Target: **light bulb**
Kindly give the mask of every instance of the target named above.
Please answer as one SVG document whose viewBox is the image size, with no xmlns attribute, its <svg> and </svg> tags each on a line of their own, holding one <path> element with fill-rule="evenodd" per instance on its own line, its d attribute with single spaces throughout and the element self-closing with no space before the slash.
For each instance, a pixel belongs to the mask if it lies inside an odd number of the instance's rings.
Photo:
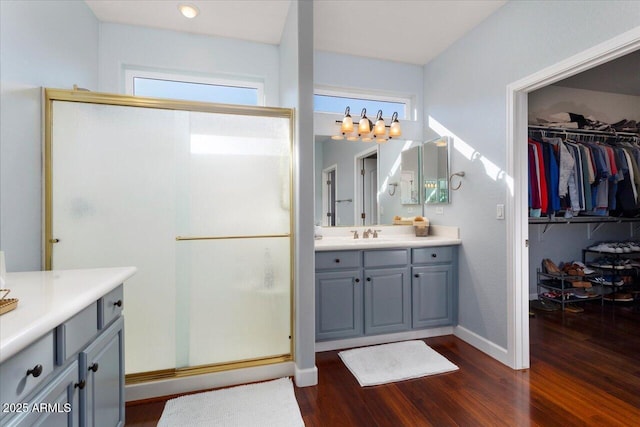
<svg viewBox="0 0 640 427">
<path fill-rule="evenodd" d="M 199 14 L 199 10 L 196 6 L 188 4 L 181 4 L 177 7 L 183 16 L 189 19 L 193 19 L 194 18 Z"/>
</svg>

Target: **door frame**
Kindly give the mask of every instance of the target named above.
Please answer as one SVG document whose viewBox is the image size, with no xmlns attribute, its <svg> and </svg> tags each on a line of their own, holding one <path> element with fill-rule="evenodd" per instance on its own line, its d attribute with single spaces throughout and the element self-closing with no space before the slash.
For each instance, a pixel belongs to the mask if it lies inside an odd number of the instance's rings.
<svg viewBox="0 0 640 427">
<path fill-rule="evenodd" d="M 528 169 L 526 145 L 521 143 L 527 139 L 528 116 L 528 93 L 640 49 L 640 26 L 615 37 L 519 80 L 509 84 L 506 89 L 507 100 L 506 167 L 507 174 L 506 181 L 507 271 L 508 322 L 507 359 L 505 363 L 515 369 L 525 369 L 530 366 L 529 341 L 529 278 L 527 173 Z"/>
</svg>

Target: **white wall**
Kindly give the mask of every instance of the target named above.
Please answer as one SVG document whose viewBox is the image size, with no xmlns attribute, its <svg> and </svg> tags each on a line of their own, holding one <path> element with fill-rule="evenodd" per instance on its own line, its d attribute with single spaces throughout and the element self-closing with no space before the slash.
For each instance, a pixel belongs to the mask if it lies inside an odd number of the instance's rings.
<svg viewBox="0 0 640 427">
<path fill-rule="evenodd" d="M 165 30 L 109 23 L 100 23 L 99 63 L 100 69 L 100 91 L 111 93 L 125 93 L 124 70 L 130 68 L 192 74 L 209 77 L 230 78 L 242 77 L 253 80 L 264 82 L 266 106 L 279 106 L 279 57 L 278 46 L 218 37 L 212 37 Z"/>
<path fill-rule="evenodd" d="M 72 1 L 1 1 L 0 6 L 0 133 L 0 248 L 6 252 L 7 270 L 12 271 L 40 270 L 42 266 L 42 228 L 43 220 L 42 187 L 42 87 L 72 89 L 73 84 L 93 90 L 98 88 L 98 22 L 84 2 Z"/>
<path fill-rule="evenodd" d="M 603 1 L 569 2 L 528 1 L 508 3 L 438 57 L 425 66 L 424 93 L 426 126 L 430 116 L 457 137 L 452 158 L 452 171 L 464 170 L 466 174 L 461 189 L 453 193 L 451 206 L 445 207 L 445 215 L 438 218 L 438 223 L 460 226 L 463 244 L 460 251 L 459 281 L 460 285 L 459 325 L 485 342 L 487 346 L 507 347 L 507 315 L 506 236 L 505 221 L 495 220 L 496 204 L 505 203 L 507 192 L 504 177 L 506 165 L 506 86 L 553 64 L 637 26 L 640 15 L 640 2 L 630 1 L 617 2 Z"/>
</svg>

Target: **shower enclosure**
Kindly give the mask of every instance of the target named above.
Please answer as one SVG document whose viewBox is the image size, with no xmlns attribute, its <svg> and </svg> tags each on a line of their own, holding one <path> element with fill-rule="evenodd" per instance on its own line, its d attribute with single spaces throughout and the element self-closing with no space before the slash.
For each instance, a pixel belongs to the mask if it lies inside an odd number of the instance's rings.
<svg viewBox="0 0 640 427">
<path fill-rule="evenodd" d="M 135 265 L 139 272 L 125 286 L 125 363 L 128 383 L 292 360 L 292 129 L 292 109 L 234 106 L 49 89 L 45 90 L 45 264 L 48 269 L 90 268 Z"/>
</svg>

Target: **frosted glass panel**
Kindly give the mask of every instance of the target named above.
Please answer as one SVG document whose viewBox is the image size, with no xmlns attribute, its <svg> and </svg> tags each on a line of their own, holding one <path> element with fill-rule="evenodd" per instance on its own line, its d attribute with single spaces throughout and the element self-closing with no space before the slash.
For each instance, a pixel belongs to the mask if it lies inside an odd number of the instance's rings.
<svg viewBox="0 0 640 427">
<path fill-rule="evenodd" d="M 178 367 L 244 360 L 289 354 L 291 349 L 290 305 L 291 301 L 290 242 L 288 238 L 267 239 L 181 241 L 178 246 L 179 267 L 177 283 L 179 298 L 188 297 L 178 314 L 185 322 L 177 327 L 179 336 L 185 334 L 190 338 L 177 348 Z"/>
<path fill-rule="evenodd" d="M 54 105 L 53 148 L 53 236 L 61 241 L 54 246 L 52 266 L 56 269 L 106 267 L 132 265 L 138 267 L 138 272 L 125 286 L 126 369 L 128 373 L 173 368 L 175 364 L 175 243 L 176 191 L 175 179 L 177 146 L 188 144 L 189 126 L 188 113 L 173 111 L 55 101 Z"/>
<path fill-rule="evenodd" d="M 289 120 L 281 118 L 255 117 L 201 113 L 191 113 L 190 156 L 181 166 L 180 185 L 181 193 L 185 198 L 179 209 L 180 220 L 179 231 L 180 236 L 212 236 L 286 234 L 290 232 L 290 153 Z"/>
</svg>

